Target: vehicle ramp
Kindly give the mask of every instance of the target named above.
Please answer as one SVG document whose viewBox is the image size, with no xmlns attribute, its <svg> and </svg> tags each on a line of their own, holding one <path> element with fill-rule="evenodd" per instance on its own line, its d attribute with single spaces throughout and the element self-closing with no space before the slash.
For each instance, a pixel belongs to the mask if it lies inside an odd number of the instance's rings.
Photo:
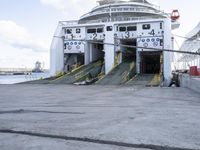
<svg viewBox="0 0 200 150">
<path fill-rule="evenodd" d="M 135 74 L 135 62 L 124 62 L 118 65 L 114 68 L 106 75 L 95 84 L 99 85 L 118 85 L 123 84 L 130 80 Z"/>
<path fill-rule="evenodd" d="M 76 69 L 69 73 L 57 79 L 50 82 L 50 83 L 55 84 L 74 84 L 72 83 L 83 81 L 89 78 L 93 78 L 97 77 L 100 72 L 101 72 L 104 62 L 101 60 L 94 62 Z"/>
<path fill-rule="evenodd" d="M 160 79 L 161 81 L 160 74 L 138 74 L 129 81 L 128 81 L 126 85 L 141 86 L 159 86 L 160 84 Z"/>
</svg>

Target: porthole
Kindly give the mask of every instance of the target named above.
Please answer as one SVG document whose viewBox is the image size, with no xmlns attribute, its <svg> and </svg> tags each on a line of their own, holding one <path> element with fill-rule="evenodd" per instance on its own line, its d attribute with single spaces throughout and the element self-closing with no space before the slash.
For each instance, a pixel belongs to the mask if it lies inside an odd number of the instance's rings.
<svg viewBox="0 0 200 150">
<path fill-rule="evenodd" d="M 161 39 L 157 38 L 156 41 L 159 42 L 160 40 Z"/>
</svg>

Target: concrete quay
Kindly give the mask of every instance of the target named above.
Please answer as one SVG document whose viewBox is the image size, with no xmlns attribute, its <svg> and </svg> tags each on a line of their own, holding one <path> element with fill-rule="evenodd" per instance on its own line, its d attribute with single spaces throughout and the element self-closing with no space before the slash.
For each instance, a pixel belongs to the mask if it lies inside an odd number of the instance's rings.
<svg viewBox="0 0 200 150">
<path fill-rule="evenodd" d="M 21 84 L 17 85 L 0 85 L 0 150 L 59 150 L 120 150 L 179 150 L 200 150 L 200 94 L 186 88 L 162 88 L 158 87 L 154 88 L 144 87 L 122 86 L 85 86 L 63 85 L 50 85 L 52 84 L 42 85 Z"/>
</svg>

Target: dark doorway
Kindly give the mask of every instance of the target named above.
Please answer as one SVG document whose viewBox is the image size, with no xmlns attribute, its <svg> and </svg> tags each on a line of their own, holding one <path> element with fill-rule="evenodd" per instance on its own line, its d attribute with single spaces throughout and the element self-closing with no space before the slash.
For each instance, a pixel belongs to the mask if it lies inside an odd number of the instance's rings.
<svg viewBox="0 0 200 150">
<path fill-rule="evenodd" d="M 77 62 L 79 66 L 82 65 L 84 65 L 84 54 L 77 54 Z"/>
<path fill-rule="evenodd" d="M 78 67 L 84 65 L 84 54 L 82 53 L 78 54 L 78 53 L 74 54 L 65 54 L 64 57 L 64 72 L 67 72 L 65 73 L 69 72 Z"/>
<path fill-rule="evenodd" d="M 130 46 L 136 46 L 136 39 L 123 39 L 122 41 L 121 39 L 121 44 L 126 46 L 122 46 L 122 62 L 127 61 L 136 61 L 136 47 L 127 47 Z"/>
<path fill-rule="evenodd" d="M 147 74 L 155 74 L 160 72 L 160 54 L 162 53 L 158 52 L 142 52 L 141 55 L 141 69 L 142 73 Z"/>
<path fill-rule="evenodd" d="M 103 60 L 104 60 L 105 53 L 104 52 L 104 45 L 102 44 L 96 43 L 92 43 L 92 47 L 90 55 L 92 55 L 89 57 L 92 57 L 92 61 Z M 102 43 L 104 42 L 102 41 L 101 41 Z"/>
</svg>

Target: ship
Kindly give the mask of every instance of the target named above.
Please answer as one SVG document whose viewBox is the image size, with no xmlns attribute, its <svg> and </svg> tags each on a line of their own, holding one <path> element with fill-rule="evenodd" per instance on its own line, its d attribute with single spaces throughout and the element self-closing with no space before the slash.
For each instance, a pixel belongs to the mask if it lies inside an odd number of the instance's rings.
<svg viewBox="0 0 200 150">
<path fill-rule="evenodd" d="M 193 29 L 184 37 L 182 37 L 186 39 L 185 40 L 181 46 L 180 50 L 184 52 L 190 52 L 199 54 L 200 52 L 200 23 L 198 23 L 198 25 Z M 200 68 L 200 57 L 199 55 L 183 54 L 179 54 L 177 60 L 177 69 L 180 70 L 189 70 L 191 66 L 197 66 L 195 67 Z M 200 73 L 200 70 L 199 71 Z"/>
<path fill-rule="evenodd" d="M 173 53 L 163 50 L 173 50 L 173 41 L 172 30 L 179 28 L 179 15 L 178 10 L 174 10 L 173 13 L 166 13 L 157 6 L 145 0 L 98 0 L 98 5 L 89 12 L 83 15 L 77 20 L 59 21 L 58 25 L 51 44 L 50 67 L 51 76 L 54 76 L 60 72 L 64 72 L 67 74 L 76 70 L 76 81 L 81 81 L 92 77 L 98 80 L 104 80 L 97 83 L 108 83 L 112 80 L 119 84 L 126 83 L 134 77 L 137 76 L 142 80 L 145 75 L 153 75 L 157 74 L 162 81 L 161 82 L 166 85 L 170 83 L 171 77 L 173 57 Z M 60 80 L 60 82 L 65 82 L 64 80 Z M 86 69 L 84 71 L 80 68 Z"/>
</svg>

